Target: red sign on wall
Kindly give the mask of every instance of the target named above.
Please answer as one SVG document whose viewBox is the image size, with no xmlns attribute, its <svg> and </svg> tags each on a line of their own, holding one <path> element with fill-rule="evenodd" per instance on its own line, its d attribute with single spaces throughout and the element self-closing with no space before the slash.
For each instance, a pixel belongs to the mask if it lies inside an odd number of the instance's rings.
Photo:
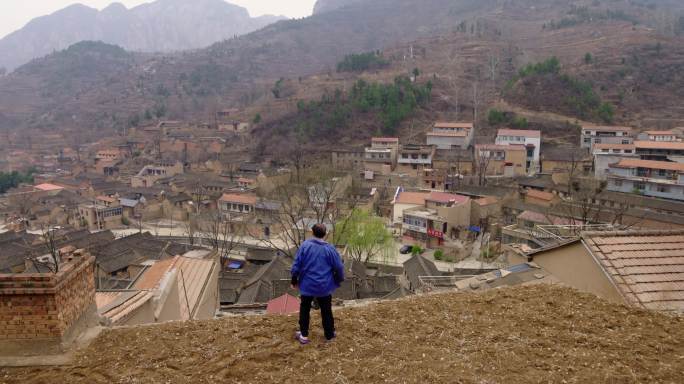
<svg viewBox="0 0 684 384">
<path fill-rule="evenodd" d="M 440 231 L 438 231 L 434 229 L 428 228 L 427 233 L 429 234 L 427 235 L 434 238 L 443 239 L 444 237 L 444 233 Z"/>
</svg>

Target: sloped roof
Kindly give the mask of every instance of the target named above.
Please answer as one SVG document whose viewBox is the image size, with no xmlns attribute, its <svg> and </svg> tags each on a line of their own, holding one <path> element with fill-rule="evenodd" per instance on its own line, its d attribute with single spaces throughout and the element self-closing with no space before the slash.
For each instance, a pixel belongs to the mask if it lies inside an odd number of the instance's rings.
<svg viewBox="0 0 684 384">
<path fill-rule="evenodd" d="M 64 189 L 63 187 L 57 185 L 46 183 L 45 183 L 37 185 L 33 187 L 41 191 L 56 191 Z"/>
<path fill-rule="evenodd" d="M 642 160 L 638 159 L 626 158 L 622 158 L 619 162 L 615 164 L 611 164 L 609 167 L 634 169 L 635 168 L 643 168 L 663 170 L 667 170 L 679 172 L 684 172 L 684 164 L 672 162 L 662 161 Z"/>
<path fill-rule="evenodd" d="M 448 193 L 432 191 L 424 200 L 441 203 L 452 203 L 450 202 L 458 203 L 462 203 L 467 202 L 470 198 L 466 196 Z"/>
<path fill-rule="evenodd" d="M 499 129 L 497 135 L 498 136 L 519 136 L 531 138 L 541 138 L 541 131 L 533 130 L 526 130 L 506 129 Z"/>
<path fill-rule="evenodd" d="M 620 131 L 631 132 L 632 128 L 631 127 L 619 126 L 602 126 L 586 125 L 581 127 L 584 130 L 591 130 L 609 132 Z"/>
<path fill-rule="evenodd" d="M 426 192 L 401 192 L 397 197 L 395 201 L 396 204 L 405 204 L 424 205 L 426 199 L 430 194 Z"/>
<path fill-rule="evenodd" d="M 299 311 L 300 301 L 298 298 L 288 294 L 283 295 L 268 302 L 266 313 L 270 314 L 284 314 L 295 313 Z"/>
<path fill-rule="evenodd" d="M 458 132 L 431 132 L 427 133 L 428 138 L 429 137 L 466 137 L 467 133 L 464 131 L 460 131 Z"/>
<path fill-rule="evenodd" d="M 634 144 L 637 149 L 653 149 L 674 150 L 684 150 L 684 142 L 675 142 L 653 141 L 635 141 Z"/>
<path fill-rule="evenodd" d="M 230 194 L 226 193 L 221 196 L 220 201 L 224 202 L 244 204 L 250 205 L 254 205 L 257 203 L 257 199 L 256 195 L 248 194 Z"/>
<path fill-rule="evenodd" d="M 593 256 L 627 301 L 633 305 L 651 309 L 684 312 L 684 231 L 628 231 L 624 232 L 596 232 L 583 234 L 582 238 Z"/>
<path fill-rule="evenodd" d="M 473 123 L 469 122 L 435 122 L 434 127 L 437 128 L 459 128 L 472 129 L 473 127 Z"/>
<path fill-rule="evenodd" d="M 663 130 L 661 131 L 655 130 L 644 131 L 647 135 L 660 136 L 658 135 L 665 136 L 670 136 L 675 135 L 675 132 L 671 130 Z"/>
<path fill-rule="evenodd" d="M 441 274 L 433 262 L 420 255 L 415 255 L 403 263 L 404 269 L 414 288 L 420 285 L 419 277 L 426 276 L 440 276 Z"/>
<path fill-rule="evenodd" d="M 546 192 L 533 189 L 528 189 L 526 192 L 526 196 L 529 197 L 547 201 L 550 201 L 554 199 L 555 195 L 549 192 Z"/>
</svg>

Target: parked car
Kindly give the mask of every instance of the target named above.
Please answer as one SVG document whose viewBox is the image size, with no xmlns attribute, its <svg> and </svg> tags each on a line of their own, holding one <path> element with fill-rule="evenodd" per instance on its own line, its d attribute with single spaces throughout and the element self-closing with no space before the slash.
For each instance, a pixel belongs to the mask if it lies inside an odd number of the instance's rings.
<svg viewBox="0 0 684 384">
<path fill-rule="evenodd" d="M 399 249 L 400 254 L 409 254 L 412 252 L 413 248 L 413 246 L 409 245 L 404 245 Z"/>
</svg>

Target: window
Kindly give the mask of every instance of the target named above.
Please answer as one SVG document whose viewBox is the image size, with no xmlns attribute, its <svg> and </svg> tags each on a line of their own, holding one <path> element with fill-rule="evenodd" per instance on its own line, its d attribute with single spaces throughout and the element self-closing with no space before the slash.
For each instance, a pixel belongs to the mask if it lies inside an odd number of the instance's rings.
<svg viewBox="0 0 684 384">
<path fill-rule="evenodd" d="M 533 157 L 534 155 L 534 149 L 528 149 L 527 152 L 527 157 Z"/>
<path fill-rule="evenodd" d="M 599 138 L 595 138 L 594 141 L 594 143 L 601 143 L 601 139 Z"/>
<path fill-rule="evenodd" d="M 629 140 L 622 140 L 622 144 L 626 145 L 630 144 Z"/>
<path fill-rule="evenodd" d="M 664 193 L 668 193 L 670 192 L 670 188 L 667 186 L 658 186 L 657 188 L 657 192 Z"/>
<path fill-rule="evenodd" d="M 613 180 L 613 185 L 616 187 L 622 187 L 623 183 L 623 181 L 621 180 Z"/>
<path fill-rule="evenodd" d="M 637 182 L 633 185 L 635 185 L 635 189 L 640 191 L 644 191 L 646 188 L 646 186 L 644 182 Z"/>
<path fill-rule="evenodd" d="M 604 153 L 608 153 L 609 151 L 609 149 L 602 149 L 601 152 Z"/>
<path fill-rule="evenodd" d="M 631 150 L 625 150 L 624 153 L 629 154 L 633 153 L 633 151 Z"/>
<path fill-rule="evenodd" d="M 585 138 L 584 139 L 584 143 L 588 143 L 587 144 L 591 143 L 591 138 L 589 137 Z"/>
</svg>

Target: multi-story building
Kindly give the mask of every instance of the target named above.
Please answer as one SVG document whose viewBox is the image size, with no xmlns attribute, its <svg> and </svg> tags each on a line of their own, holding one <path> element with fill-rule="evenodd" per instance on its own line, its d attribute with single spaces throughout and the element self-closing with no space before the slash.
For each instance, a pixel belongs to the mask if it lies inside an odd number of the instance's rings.
<svg viewBox="0 0 684 384">
<path fill-rule="evenodd" d="M 581 148 L 587 148 L 591 149 L 596 144 L 632 144 L 634 140 L 632 136 L 633 132 L 632 128 L 615 126 L 583 126 L 581 133 Z"/>
<path fill-rule="evenodd" d="M 392 170 L 394 166 L 393 155 L 393 150 L 389 148 L 374 148 L 365 148 L 364 157 L 364 170 L 381 174 L 389 174 Z"/>
<path fill-rule="evenodd" d="M 184 167 L 182 163 L 178 162 L 172 163 L 164 162 L 153 165 L 145 166 L 136 176 L 131 177 L 131 184 L 133 188 L 146 187 L 150 187 L 154 185 L 154 183 L 161 179 L 170 177 L 184 173 Z"/>
<path fill-rule="evenodd" d="M 497 134 L 495 143 L 498 145 L 523 145 L 526 151 L 526 155 L 525 168 L 528 173 L 536 173 L 540 171 L 541 132 L 533 130 L 524 130 L 500 129 Z"/>
<path fill-rule="evenodd" d="M 365 154 L 364 150 L 348 149 L 349 150 L 340 149 L 332 151 L 332 164 L 335 169 L 343 169 L 347 170 L 356 169 L 362 168 L 364 162 Z"/>
<path fill-rule="evenodd" d="M 397 171 L 401 173 L 412 174 L 410 175 L 418 176 L 423 170 L 432 168 L 432 164 L 435 148 L 430 146 L 408 144 L 401 147 L 399 151 Z"/>
<path fill-rule="evenodd" d="M 252 194 L 246 194 L 226 193 L 218 200 L 218 207 L 220 212 L 225 216 L 231 216 L 247 214 L 255 212 L 257 201 L 256 195 Z"/>
<path fill-rule="evenodd" d="M 123 207 L 117 204 L 116 206 L 107 206 L 99 204 L 83 204 L 78 207 L 80 221 L 81 226 L 86 227 L 91 231 L 99 231 L 118 228 L 122 226 L 123 211 Z"/>
<path fill-rule="evenodd" d="M 474 165 L 476 174 L 481 172 L 489 176 L 505 176 L 510 177 L 527 175 L 526 163 L 527 159 L 527 148 L 523 145 L 509 145 L 484 144 L 475 146 Z"/>
<path fill-rule="evenodd" d="M 457 148 L 466 149 L 471 145 L 474 134 L 473 123 L 456 123 L 436 122 L 433 127 L 433 131 L 427 134 L 427 145 L 433 145 L 438 149 L 448 149 Z"/>
<path fill-rule="evenodd" d="M 408 241 L 420 244 L 429 248 L 436 248 L 442 246 L 448 237 L 457 233 L 460 228 L 464 228 L 470 225 L 470 199 L 465 196 L 439 192 L 432 192 L 424 196 L 425 204 L 404 209 L 402 215 L 402 236 Z"/>
<path fill-rule="evenodd" d="M 637 155 L 645 160 L 668 161 L 672 161 L 682 163 L 684 163 L 684 142 L 679 142 L 635 141 L 634 143 Z"/>
<path fill-rule="evenodd" d="M 674 131 L 670 130 L 665 130 L 661 131 L 647 131 L 640 133 L 637 137 L 638 140 L 645 141 L 668 142 L 673 142 L 678 141 L 678 136 Z"/>
<path fill-rule="evenodd" d="M 606 172 L 608 169 L 610 164 L 614 164 L 618 162 L 623 158 L 637 158 L 635 146 L 634 144 L 594 144 L 592 153 L 594 160 L 594 174 L 597 179 L 606 179 Z"/>
<path fill-rule="evenodd" d="M 662 161 L 658 161 L 634 159 L 621 159 L 618 163 L 609 165 L 609 168 L 606 174 L 608 181 L 607 189 L 610 191 L 630 193 L 636 193 L 648 196 L 679 200 L 684 200 L 684 164 Z"/>
</svg>

